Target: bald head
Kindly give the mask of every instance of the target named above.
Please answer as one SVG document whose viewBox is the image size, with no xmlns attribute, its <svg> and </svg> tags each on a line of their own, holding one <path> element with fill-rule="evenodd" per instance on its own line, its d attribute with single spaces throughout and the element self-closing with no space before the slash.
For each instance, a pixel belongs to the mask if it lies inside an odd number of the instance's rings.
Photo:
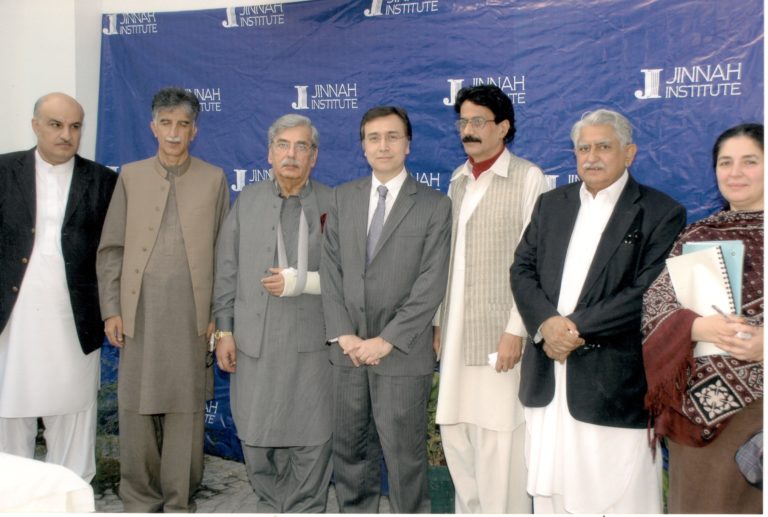
<svg viewBox="0 0 768 517">
<path fill-rule="evenodd" d="M 37 137 L 37 149 L 42 158 L 47 162 L 54 165 L 62 164 L 70 160 L 77 152 L 79 147 L 84 113 L 82 106 L 73 98 L 65 94 L 56 92 L 42 96 L 35 104 L 33 111 L 32 127 Z"/>
</svg>

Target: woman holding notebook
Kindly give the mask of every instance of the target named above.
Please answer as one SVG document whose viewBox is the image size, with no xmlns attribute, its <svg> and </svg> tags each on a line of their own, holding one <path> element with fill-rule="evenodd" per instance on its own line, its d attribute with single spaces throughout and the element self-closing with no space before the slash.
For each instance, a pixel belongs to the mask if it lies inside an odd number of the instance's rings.
<svg viewBox="0 0 768 517">
<path fill-rule="evenodd" d="M 677 239 L 666 268 L 645 294 L 643 322 L 645 368 L 648 384 L 646 403 L 652 415 L 653 441 L 666 437 L 669 453 L 669 479 L 668 508 L 670 513 L 762 513 L 763 329 L 763 216 L 764 164 L 763 124 L 744 124 L 729 129 L 719 136 L 714 145 L 713 160 L 719 190 L 727 204 L 724 210 L 688 226 Z M 742 276 L 729 283 L 723 274 L 730 293 L 737 297 L 734 307 L 740 307 L 740 314 L 729 314 L 734 308 L 700 300 L 696 307 L 706 306 L 706 310 L 694 311 L 685 299 L 680 282 L 674 278 L 673 260 L 693 247 L 685 243 L 697 242 L 696 248 L 718 245 L 718 241 L 742 241 L 744 259 L 729 271 L 739 270 Z M 724 243 L 718 253 L 729 247 Z"/>
</svg>

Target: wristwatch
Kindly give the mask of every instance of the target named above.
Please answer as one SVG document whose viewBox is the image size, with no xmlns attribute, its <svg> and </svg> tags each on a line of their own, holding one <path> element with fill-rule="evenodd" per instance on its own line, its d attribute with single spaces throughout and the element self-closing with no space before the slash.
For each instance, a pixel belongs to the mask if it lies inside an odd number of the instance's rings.
<svg viewBox="0 0 768 517">
<path fill-rule="evenodd" d="M 227 336 L 231 336 L 232 332 L 231 331 L 227 331 L 217 330 L 213 335 L 215 340 L 217 341 L 221 339 L 222 337 Z"/>
</svg>

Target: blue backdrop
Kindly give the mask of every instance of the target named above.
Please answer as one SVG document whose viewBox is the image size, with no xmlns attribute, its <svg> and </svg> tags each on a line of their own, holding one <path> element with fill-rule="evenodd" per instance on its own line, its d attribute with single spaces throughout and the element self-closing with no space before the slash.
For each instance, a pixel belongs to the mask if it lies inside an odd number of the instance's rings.
<svg viewBox="0 0 768 517">
<path fill-rule="evenodd" d="M 720 205 L 711 165 L 710 150 L 717 133 L 738 122 L 763 120 L 763 0 L 652 0 L 644 2 L 633 0 L 460 0 L 317 0 L 304 2 L 169 13 L 106 14 L 103 21 L 97 160 L 113 167 L 152 155 L 157 147 L 149 129 L 151 96 L 161 87 L 175 85 L 192 90 L 204 105 L 191 153 L 222 167 L 228 175 L 233 200 L 244 185 L 267 176 L 267 127 L 280 115 L 293 111 L 310 117 L 320 131 L 320 151 L 313 177 L 331 186 L 370 173 L 359 146 L 358 125 L 364 110 L 377 104 L 398 104 L 408 109 L 415 131 L 407 167 L 418 180 L 446 192 L 451 171 L 465 159 L 454 125 L 453 99 L 459 87 L 484 83 L 498 84 L 515 104 L 518 131 L 511 151 L 540 165 L 554 187 L 577 179 L 568 132 L 583 112 L 604 106 L 625 113 L 633 124 L 639 152 L 631 173 L 640 181 L 663 190 L 687 206 L 690 220 L 698 220 Z M 240 452 L 231 432 L 226 377 L 217 375 L 217 398 L 208 405 L 208 451 L 238 458 Z M 114 350 L 105 350 L 104 382 L 114 382 Z"/>
</svg>

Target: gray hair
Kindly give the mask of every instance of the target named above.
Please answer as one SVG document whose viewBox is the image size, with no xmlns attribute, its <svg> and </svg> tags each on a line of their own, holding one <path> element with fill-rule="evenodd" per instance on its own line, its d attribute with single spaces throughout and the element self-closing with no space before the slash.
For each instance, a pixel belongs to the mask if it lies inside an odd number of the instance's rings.
<svg viewBox="0 0 768 517">
<path fill-rule="evenodd" d="M 195 122 L 200 111 L 200 104 L 196 96 L 192 93 L 182 88 L 174 87 L 168 87 L 160 90 L 155 94 L 152 100 L 152 116 L 155 120 L 159 112 L 163 110 L 167 110 L 182 106 L 186 109 L 193 122 Z"/>
<path fill-rule="evenodd" d="M 268 130 L 268 145 L 271 145 L 278 134 L 287 129 L 303 126 L 310 128 L 312 144 L 314 148 L 319 148 L 319 132 L 308 117 L 301 115 L 291 113 L 282 116 L 275 120 Z"/>
<path fill-rule="evenodd" d="M 574 124 L 571 131 L 571 137 L 575 149 L 578 145 L 577 140 L 580 134 L 581 129 L 585 126 L 606 125 L 613 127 L 620 142 L 623 146 L 632 144 L 632 127 L 629 121 L 624 116 L 617 112 L 605 109 L 600 109 L 584 113 L 581 119 Z"/>
</svg>

